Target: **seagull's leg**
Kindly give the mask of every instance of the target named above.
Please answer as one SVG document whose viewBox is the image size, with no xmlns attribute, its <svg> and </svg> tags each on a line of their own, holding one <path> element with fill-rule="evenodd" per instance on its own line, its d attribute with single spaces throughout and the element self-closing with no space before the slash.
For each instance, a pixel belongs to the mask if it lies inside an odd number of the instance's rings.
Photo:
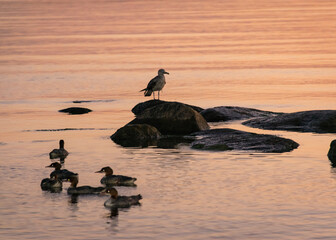
<svg viewBox="0 0 336 240">
<path fill-rule="evenodd" d="M 153 90 L 153 98 L 155 101 L 155 92 Z"/>
<path fill-rule="evenodd" d="M 158 91 L 158 101 L 160 98 L 160 91 Z"/>
</svg>

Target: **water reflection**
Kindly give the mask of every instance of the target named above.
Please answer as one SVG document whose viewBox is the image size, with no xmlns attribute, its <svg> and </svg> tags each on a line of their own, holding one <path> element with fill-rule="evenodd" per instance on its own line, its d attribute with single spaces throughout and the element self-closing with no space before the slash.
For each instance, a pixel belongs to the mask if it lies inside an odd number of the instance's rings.
<svg viewBox="0 0 336 240">
<path fill-rule="evenodd" d="M 108 215 L 106 216 L 112 219 L 114 219 L 118 217 L 119 213 L 119 209 L 114 207 L 110 208 L 110 211 Z"/>
<path fill-rule="evenodd" d="M 111 208 L 107 214 L 104 217 L 108 219 L 109 220 L 105 223 L 109 224 L 110 229 L 113 232 L 117 232 L 118 230 L 119 218 L 118 220 L 119 213 L 119 209 L 117 208 Z"/>
<path fill-rule="evenodd" d="M 72 194 L 68 196 L 70 197 L 69 198 L 68 202 L 71 204 L 76 205 L 78 202 L 78 196 L 80 195 L 76 194 Z"/>
</svg>

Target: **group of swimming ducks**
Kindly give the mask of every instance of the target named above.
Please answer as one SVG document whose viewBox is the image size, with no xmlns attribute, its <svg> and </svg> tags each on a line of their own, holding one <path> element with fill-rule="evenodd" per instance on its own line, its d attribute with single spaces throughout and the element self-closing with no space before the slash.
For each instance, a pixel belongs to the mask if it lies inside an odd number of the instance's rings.
<svg viewBox="0 0 336 240">
<path fill-rule="evenodd" d="M 62 188 L 64 182 L 70 182 L 70 185 L 66 192 L 70 195 L 84 195 L 93 194 L 110 195 L 109 199 L 105 201 L 104 206 L 114 208 L 122 208 L 129 207 L 132 205 L 137 205 L 142 198 L 141 194 L 130 196 L 119 196 L 115 186 L 137 186 L 133 183 L 138 179 L 130 177 L 121 175 L 114 175 L 112 170 L 109 166 L 101 168 L 101 170 L 95 172 L 98 173 L 105 173 L 105 175 L 100 181 L 103 186 L 98 187 L 84 186 L 77 186 L 79 181 L 78 174 L 67 170 L 68 169 L 61 169 L 62 165 L 56 161 L 45 167 L 54 168 L 54 170 L 50 174 L 50 178 L 46 178 L 41 181 L 41 189 L 45 191 L 59 192 Z M 59 158 L 63 159 L 69 154 L 64 148 L 64 140 L 60 140 L 59 145 L 60 145 L 59 149 L 55 149 L 49 153 L 50 159 L 54 159 Z"/>
</svg>

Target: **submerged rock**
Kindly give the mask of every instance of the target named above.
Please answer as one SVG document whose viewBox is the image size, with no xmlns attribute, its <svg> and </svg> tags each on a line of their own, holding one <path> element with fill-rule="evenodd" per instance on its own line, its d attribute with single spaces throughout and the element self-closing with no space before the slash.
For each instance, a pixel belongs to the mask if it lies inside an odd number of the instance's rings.
<svg viewBox="0 0 336 240">
<path fill-rule="evenodd" d="M 312 111 L 307 111 L 283 114 L 275 116 L 265 117 L 253 119 L 247 121 L 243 123 L 245 125 L 258 128 L 273 130 L 283 130 L 303 132 L 328 133 L 336 133 L 336 110 L 316 110 Z"/>
<path fill-rule="evenodd" d="M 154 127 L 147 124 L 129 124 L 117 130 L 110 138 L 116 143 L 122 146 L 127 147 L 146 147 L 156 145 L 158 139 L 161 135 L 161 133 Z"/>
<path fill-rule="evenodd" d="M 89 108 L 75 107 L 69 107 L 71 108 L 68 108 L 64 109 L 58 111 L 60 112 L 65 112 L 71 114 L 83 114 L 91 112 L 93 110 L 87 109 Z"/>
<path fill-rule="evenodd" d="M 264 111 L 256 109 L 250 108 L 239 107 L 225 106 L 220 106 L 222 107 L 217 107 L 205 109 L 199 113 L 207 120 L 205 121 L 212 122 L 225 121 L 236 120 L 245 119 L 255 117 L 264 117 L 275 116 L 281 114 L 281 113 L 272 112 L 268 111 Z"/>
<path fill-rule="evenodd" d="M 175 149 L 182 145 L 187 146 L 189 146 L 195 139 L 194 137 L 177 135 L 170 135 L 168 136 L 164 136 L 159 139 L 156 146 L 159 148 L 166 149 Z"/>
<path fill-rule="evenodd" d="M 250 150 L 258 152 L 273 153 L 278 153 L 287 152 L 291 151 L 299 146 L 299 144 L 292 140 L 275 136 L 274 135 L 258 134 L 224 128 L 226 129 L 216 129 L 203 131 L 191 134 L 201 139 L 192 142 L 191 147 L 195 149 L 210 150 L 224 151 L 229 150 Z"/>
<path fill-rule="evenodd" d="M 139 115 L 140 114 L 145 110 L 148 108 L 149 108 L 165 103 L 178 103 L 176 102 L 170 102 L 159 100 L 151 100 L 144 102 L 140 103 L 133 107 L 132 111 L 135 115 Z M 189 107 L 190 107 L 197 112 L 200 112 L 204 109 L 196 106 L 185 104 L 183 104 Z"/>
<path fill-rule="evenodd" d="M 182 103 L 174 102 L 167 102 L 147 108 L 137 115 L 135 119 L 128 124 L 147 124 L 151 125 L 155 127 L 163 134 L 182 135 L 189 134 L 195 132 L 209 129 L 209 126 L 205 119 L 197 112 L 190 107 Z"/>
</svg>

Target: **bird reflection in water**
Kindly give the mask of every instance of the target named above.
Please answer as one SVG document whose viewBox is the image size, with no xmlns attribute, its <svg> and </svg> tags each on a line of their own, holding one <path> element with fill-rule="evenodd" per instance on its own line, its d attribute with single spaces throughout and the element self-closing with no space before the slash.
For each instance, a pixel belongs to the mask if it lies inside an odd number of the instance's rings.
<svg viewBox="0 0 336 240">
<path fill-rule="evenodd" d="M 69 201 L 67 201 L 71 204 L 77 204 L 78 202 L 78 194 L 73 194 L 69 195 L 70 197 L 69 196 Z"/>
<path fill-rule="evenodd" d="M 119 209 L 115 207 L 113 207 L 109 209 L 110 211 L 107 215 L 107 217 L 113 219 L 118 217 L 119 213 Z"/>
</svg>

